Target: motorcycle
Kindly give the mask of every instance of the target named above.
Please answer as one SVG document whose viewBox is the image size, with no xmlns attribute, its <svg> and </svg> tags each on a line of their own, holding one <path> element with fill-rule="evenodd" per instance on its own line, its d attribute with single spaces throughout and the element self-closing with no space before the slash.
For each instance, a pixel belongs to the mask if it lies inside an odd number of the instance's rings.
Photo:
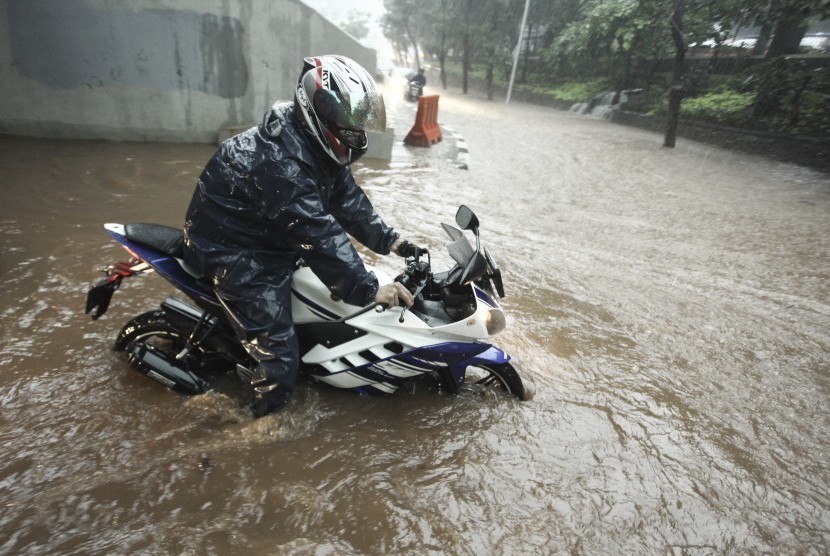
<svg viewBox="0 0 830 556">
<path fill-rule="evenodd" d="M 414 102 L 418 100 L 423 94 L 423 86 L 414 81 L 408 81 L 405 85 L 404 92 L 404 96 L 405 100 Z"/>
<path fill-rule="evenodd" d="M 456 213 L 456 227 L 441 223 L 451 240 L 447 251 L 456 264 L 445 272 L 433 273 L 428 249 L 419 249 L 405 260 L 406 270 L 396 278 L 413 293 L 415 304 L 409 308 L 372 304 L 361 309 L 336 298 L 300 259 L 292 279 L 292 314 L 300 346 L 301 372 L 316 381 L 366 394 L 392 394 L 400 388 L 413 392 L 418 383 L 427 380 L 456 395 L 463 390 L 487 391 L 494 390 L 525 400 L 525 385 L 507 353 L 490 343 L 490 337 L 506 327 L 505 315 L 495 296 L 504 297 L 501 273 L 488 248 L 480 242 L 478 217 L 463 204 Z M 256 364 L 239 343 L 209 283 L 185 268 L 182 230 L 157 224 L 107 224 L 104 228 L 133 258 L 106 267 L 106 276 L 88 291 L 85 312 L 95 320 L 103 316 L 124 279 L 153 271 L 162 276 L 190 300 L 168 295 L 158 309 L 136 316 L 124 325 L 115 341 L 115 350 L 125 352 L 130 366 L 176 392 L 200 395 L 213 387 L 219 377 L 233 375 L 249 384 Z M 372 268 L 381 284 L 391 281 L 385 273 Z M 474 232 L 474 249 L 462 230 Z"/>
</svg>

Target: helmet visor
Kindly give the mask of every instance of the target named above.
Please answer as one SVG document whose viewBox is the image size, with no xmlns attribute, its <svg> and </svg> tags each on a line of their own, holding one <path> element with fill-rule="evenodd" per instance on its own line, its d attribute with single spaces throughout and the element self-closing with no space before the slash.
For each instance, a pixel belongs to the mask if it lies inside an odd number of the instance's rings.
<svg viewBox="0 0 830 556">
<path fill-rule="evenodd" d="M 316 89 L 313 95 L 312 101 L 315 112 L 327 127 L 346 130 L 384 132 L 386 125 L 386 120 L 385 108 L 382 97 L 379 93 L 351 92 L 342 93 L 325 89 Z"/>
<path fill-rule="evenodd" d="M 342 128 L 333 129 L 333 135 L 340 141 L 353 149 L 360 150 L 366 149 L 368 145 L 368 139 L 366 133 L 361 130 L 355 130 Z"/>
</svg>

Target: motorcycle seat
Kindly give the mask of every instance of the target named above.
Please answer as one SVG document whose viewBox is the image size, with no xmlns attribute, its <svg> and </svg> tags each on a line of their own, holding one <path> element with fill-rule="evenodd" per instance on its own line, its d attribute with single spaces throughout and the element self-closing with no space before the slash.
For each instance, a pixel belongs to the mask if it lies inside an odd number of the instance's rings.
<svg viewBox="0 0 830 556">
<path fill-rule="evenodd" d="M 186 273 L 201 282 L 204 277 L 198 272 L 186 264 L 184 260 L 184 237 L 181 229 L 159 224 L 136 223 L 124 225 L 125 233 L 127 238 L 134 242 L 161 252 L 175 259 Z M 210 283 L 204 282 L 202 286 L 210 288 Z"/>
<path fill-rule="evenodd" d="M 183 233 L 181 229 L 159 224 L 136 223 L 138 224 L 128 224 L 124 227 L 127 238 L 139 244 L 161 252 L 175 258 L 182 258 L 184 241 L 183 237 Z"/>
</svg>

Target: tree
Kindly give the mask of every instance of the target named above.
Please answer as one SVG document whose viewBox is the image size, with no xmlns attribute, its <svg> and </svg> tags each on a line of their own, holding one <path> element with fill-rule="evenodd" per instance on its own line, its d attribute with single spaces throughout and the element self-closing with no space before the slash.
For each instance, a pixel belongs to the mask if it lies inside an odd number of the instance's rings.
<svg viewBox="0 0 830 556">
<path fill-rule="evenodd" d="M 668 107 L 664 145 L 674 147 L 682 100 L 704 88 L 722 46 L 736 26 L 761 25 L 770 40 L 768 49 L 761 44 L 768 57 L 797 51 L 805 26 L 818 19 L 830 17 L 830 0 L 532 0 L 528 30 L 533 30 L 542 47 L 541 57 L 525 45 L 519 64 L 524 81 L 544 86 L 579 85 L 578 89 L 595 94 L 598 86 L 619 92 L 635 86 L 653 90 L 656 82 Z M 452 55 L 462 63 L 462 87 L 465 94 L 469 91 L 469 76 L 475 67 L 485 71 L 488 94 L 491 98 L 497 73 L 516 46 L 524 0 L 385 0 L 389 13 L 386 19 L 387 37 L 409 50 L 428 52 L 439 59 L 445 88 L 445 60 Z M 791 128 L 801 128 L 816 118 L 801 118 L 801 107 L 808 106 L 814 113 L 826 98 L 826 88 L 816 88 L 824 79 L 803 76 L 784 87 L 776 87 L 778 73 L 769 70 L 770 78 L 741 79 L 743 93 L 752 88 L 757 113 L 763 112 L 767 121 L 783 122 Z M 715 43 L 706 62 L 689 65 L 687 58 L 690 47 Z M 672 58 L 669 87 L 663 79 L 666 58 Z M 640 98 L 652 100 L 648 91 Z"/>
<path fill-rule="evenodd" d="M 625 80 L 625 67 L 638 49 L 643 48 L 650 43 L 649 37 L 659 33 L 660 41 L 665 42 L 668 35 L 668 17 L 663 2 L 652 0 L 592 0 L 581 5 L 581 9 L 575 12 L 571 4 L 572 13 L 576 13 L 575 18 L 561 29 L 544 56 L 556 73 L 574 75 L 586 78 L 604 77 L 617 84 L 619 89 Z"/>
<path fill-rule="evenodd" d="M 757 12 L 753 13 L 750 20 L 761 26 L 759 35 L 752 50 L 752 55 L 761 56 L 765 55 L 769 45 L 772 34 L 774 24 L 773 7 L 773 2 L 769 0 L 759 4 Z"/>
<path fill-rule="evenodd" d="M 463 8 L 463 15 L 461 29 L 462 76 L 462 93 L 467 95 L 469 88 L 469 76 L 472 60 L 472 53 L 474 46 L 474 38 L 476 34 L 474 27 L 475 21 L 473 0 L 463 0 L 462 4 Z"/>
<path fill-rule="evenodd" d="M 403 0 L 384 0 L 386 11 L 381 21 L 385 37 L 392 43 L 404 63 L 408 62 L 407 52 L 410 46 L 414 51 L 416 69 L 420 67 L 420 50 L 419 41 L 424 24 L 427 18 L 426 14 L 435 1 Z"/>
<path fill-rule="evenodd" d="M 355 10 L 350 10 L 346 21 L 341 23 L 341 28 L 355 38 L 361 40 L 367 36 L 369 32 L 368 22 L 371 18 L 369 13 Z"/>
<path fill-rule="evenodd" d="M 511 42 L 511 35 L 515 35 L 517 27 L 516 22 L 513 18 L 504 16 L 510 11 L 512 0 L 485 0 L 478 5 L 478 16 L 472 28 L 479 30 L 479 37 L 475 44 L 476 51 L 471 53 L 473 59 L 485 65 L 485 83 L 488 100 L 493 100 L 495 91 L 494 76 L 496 67 L 502 65 L 510 51 L 506 46 Z"/>
<path fill-rule="evenodd" d="M 775 22 L 772 39 L 766 54 L 765 58 L 773 58 L 784 55 L 798 53 L 803 38 L 810 23 L 822 16 L 826 17 L 828 13 L 828 0 L 777 0 L 772 3 L 771 15 Z"/>
<path fill-rule="evenodd" d="M 745 11 L 744 0 L 673 0 L 673 8 L 669 18 L 669 27 L 675 51 L 671 86 L 670 84 L 667 123 L 664 146 L 674 148 L 681 104 L 685 91 L 685 56 L 689 45 L 702 43 L 709 39 L 714 39 L 717 44 L 721 43 L 734 24 L 743 17 Z"/>
<path fill-rule="evenodd" d="M 434 55 L 439 61 L 440 78 L 443 88 L 447 89 L 447 80 L 446 63 L 451 43 L 450 37 L 454 35 L 455 23 L 453 14 L 457 0 L 439 0 L 436 9 L 428 10 L 425 15 L 426 22 L 422 47 L 424 52 Z"/>
<path fill-rule="evenodd" d="M 573 0 L 550 0 L 546 1 L 530 0 L 527 22 L 527 28 L 525 32 L 524 56 L 522 62 L 522 69 L 521 82 L 527 82 L 528 72 L 531 68 L 530 58 L 532 50 L 530 41 L 534 30 L 551 28 L 556 21 L 563 19 L 567 21 L 568 14 L 566 5 Z M 510 11 L 511 17 L 515 20 L 521 21 L 524 1 L 519 0 L 511 2 Z M 513 28 L 508 36 L 511 44 L 515 44 L 518 38 L 515 25 L 511 20 Z M 543 48 L 548 44 L 534 45 Z"/>
<path fill-rule="evenodd" d="M 680 108 L 683 95 L 682 79 L 683 75 L 683 67 L 687 45 L 683 27 L 683 21 L 686 4 L 686 0 L 674 0 L 674 8 L 670 18 L 670 25 L 672 37 L 675 45 L 675 54 L 671 87 L 669 93 L 669 101 L 667 125 L 663 146 L 673 148 L 676 142 L 676 137 Z"/>
</svg>

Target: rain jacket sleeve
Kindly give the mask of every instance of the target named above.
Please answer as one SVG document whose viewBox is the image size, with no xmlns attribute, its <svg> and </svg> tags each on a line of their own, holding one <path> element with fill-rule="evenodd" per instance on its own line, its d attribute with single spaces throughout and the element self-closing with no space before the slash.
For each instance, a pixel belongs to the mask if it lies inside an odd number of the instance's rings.
<svg viewBox="0 0 830 556">
<path fill-rule="evenodd" d="M 349 167 L 345 167 L 338 174 L 334 183 L 330 205 L 330 210 L 345 230 L 361 243 L 375 252 L 384 255 L 389 254 L 392 245 L 400 236 L 391 227 L 387 226 L 375 211 L 370 201 L 364 192 L 356 183 Z"/>
<path fill-rule="evenodd" d="M 279 209 L 275 214 L 275 228 L 283 234 L 282 240 L 303 259 L 332 293 L 351 305 L 364 306 L 372 302 L 379 286 L 376 276 L 367 270 L 347 235 L 343 227 L 333 215 L 326 211 L 316 181 L 309 176 L 300 177 L 304 172 L 295 170 L 288 173 L 293 174 L 289 182 L 285 177 L 277 177 L 277 190 L 287 192 L 288 198 L 278 200 Z"/>
</svg>

